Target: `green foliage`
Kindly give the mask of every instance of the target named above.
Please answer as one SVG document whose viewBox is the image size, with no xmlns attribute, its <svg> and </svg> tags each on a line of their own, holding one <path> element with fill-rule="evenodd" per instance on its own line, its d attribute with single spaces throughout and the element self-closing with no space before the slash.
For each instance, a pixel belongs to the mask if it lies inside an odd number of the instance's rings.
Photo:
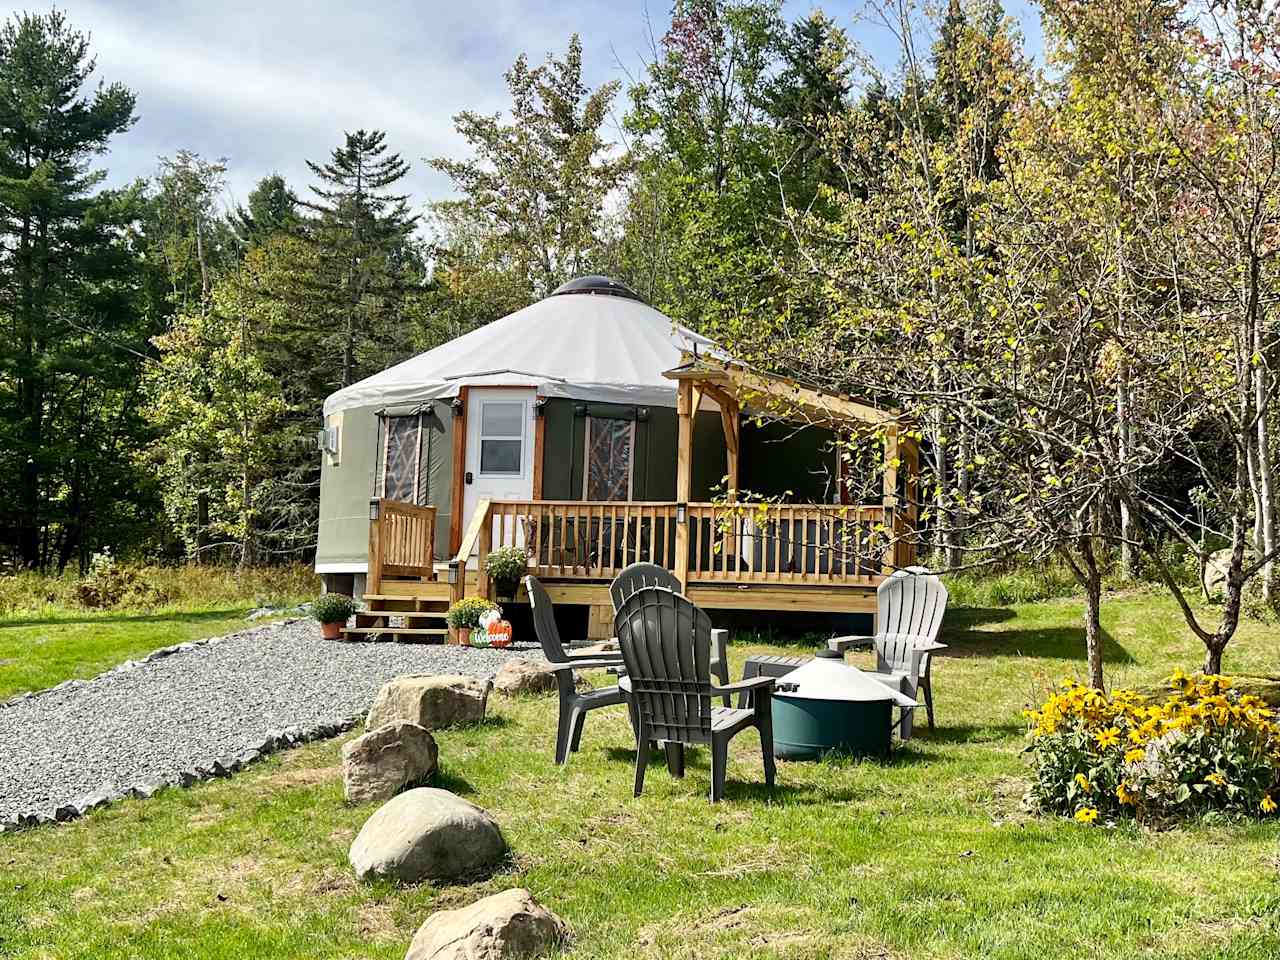
<svg viewBox="0 0 1280 960">
<path fill-rule="evenodd" d="M 28 568 L 61 569 L 69 563 L 86 562 L 92 545 L 147 542 L 154 499 L 150 477 L 139 474 L 132 456 L 147 436 L 137 404 L 136 386 L 152 328 L 138 307 L 142 284 L 135 252 L 136 225 L 143 217 L 141 188 L 101 189 L 105 172 L 90 165 L 134 120 L 135 95 L 121 84 L 95 81 L 88 36 L 75 30 L 60 10 L 42 14 L 16 14 L 0 28 L 0 283 L 6 291 L 0 323 L 0 484 L 7 493 L 0 507 L 0 528 L 6 532 L 0 557 Z"/>
<path fill-rule="evenodd" d="M 504 76 L 511 99 L 510 120 L 463 110 L 453 121 L 473 153 L 466 159 L 435 158 L 431 166 L 448 176 L 460 198 L 435 204 L 437 251 L 449 290 L 462 295 L 459 306 L 474 302 L 475 311 L 467 319 L 472 325 L 492 318 L 485 304 L 527 303 L 544 296 L 569 278 L 601 270 L 607 245 L 605 201 L 622 182 L 629 160 L 615 155 L 603 132 L 619 84 L 610 81 L 593 92 L 582 79 L 582 43 L 574 34 L 563 59 L 552 56 L 533 68 L 522 54 Z"/>
<path fill-rule="evenodd" d="M 105 550 L 91 557 L 87 574 L 76 584 L 76 596 L 80 605 L 89 609 L 108 609 L 122 607 L 150 609 L 165 603 L 171 599 L 158 585 L 146 577 L 143 571 L 119 564 L 109 551 Z"/>
<path fill-rule="evenodd" d="M 1079 585 L 1071 573 L 1060 565 L 1049 564 L 1034 568 L 984 571 L 970 574 L 952 574 L 944 577 L 951 604 L 963 607 L 986 608 L 1028 603 L 1078 595 Z"/>
<path fill-rule="evenodd" d="M 486 571 L 492 579 L 503 581 L 517 581 L 528 573 L 529 554 L 522 548 L 517 546 L 508 546 L 494 550 L 487 555 L 486 562 Z"/>
<path fill-rule="evenodd" d="M 491 610 L 499 609 L 496 605 L 482 597 L 465 597 L 451 605 L 446 614 L 446 620 L 449 626 L 456 629 L 474 629 L 479 627 L 481 617 Z"/>
<path fill-rule="evenodd" d="M 356 606 L 354 600 L 348 596 L 336 593 L 325 593 L 317 597 L 312 606 L 312 615 L 314 619 L 323 624 L 334 623 L 345 623 L 356 612 Z"/>
<path fill-rule="evenodd" d="M 1154 699 L 1130 690 L 1116 690 L 1110 696 L 1068 680 L 1039 710 L 1028 710 L 1034 777 L 1029 796 L 1041 809 L 1075 817 L 1080 822 L 1091 823 L 1100 816 L 1136 816 L 1141 822 L 1156 823 L 1219 812 L 1256 817 L 1275 814 L 1280 796 L 1280 726 L 1274 722 L 1274 713 L 1259 697 L 1236 690 L 1229 678 L 1198 675 L 1189 677 L 1178 671 L 1169 679 L 1170 694 Z"/>
</svg>

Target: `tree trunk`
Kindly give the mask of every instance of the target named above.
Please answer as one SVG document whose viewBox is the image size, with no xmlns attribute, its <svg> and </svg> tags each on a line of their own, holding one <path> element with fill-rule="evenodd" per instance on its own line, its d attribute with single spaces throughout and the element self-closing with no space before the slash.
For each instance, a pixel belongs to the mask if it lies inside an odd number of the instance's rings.
<svg viewBox="0 0 1280 960">
<path fill-rule="evenodd" d="M 1120 463 L 1128 463 L 1131 449 L 1131 435 L 1129 419 L 1129 394 L 1127 365 L 1122 364 L 1117 387 L 1118 458 Z M 1119 521 L 1121 537 L 1121 567 L 1123 576 L 1127 579 L 1134 579 L 1137 575 L 1137 553 L 1134 542 L 1135 536 L 1134 519 L 1126 501 L 1122 498 L 1119 504 Z"/>
<path fill-rule="evenodd" d="M 1102 643 L 1103 637 L 1100 619 L 1102 590 L 1101 573 L 1095 552 L 1092 531 L 1081 538 L 1080 545 L 1081 558 L 1083 562 L 1084 586 L 1086 596 L 1085 627 L 1086 651 L 1090 686 L 1100 690 L 1104 688 L 1103 659 Z"/>
</svg>

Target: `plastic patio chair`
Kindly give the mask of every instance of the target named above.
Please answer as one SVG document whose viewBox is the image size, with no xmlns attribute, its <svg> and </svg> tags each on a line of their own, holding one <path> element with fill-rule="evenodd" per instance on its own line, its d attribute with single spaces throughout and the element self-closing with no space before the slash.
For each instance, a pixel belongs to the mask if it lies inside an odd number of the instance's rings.
<svg viewBox="0 0 1280 960">
<path fill-rule="evenodd" d="M 542 584 L 530 574 L 523 579 L 529 599 L 536 634 L 545 656 L 556 678 L 559 697 L 559 713 L 554 762 L 561 766 L 567 762 L 569 753 L 578 751 L 586 716 L 590 710 L 617 705 L 629 705 L 626 693 L 617 686 L 578 691 L 574 671 L 618 667 L 624 662 L 618 653 L 587 653 L 569 656 L 564 649 L 555 623 L 553 606 Z"/>
<path fill-rule="evenodd" d="M 644 562 L 636 562 L 623 569 L 612 582 L 609 589 L 615 616 L 626 600 L 640 589 L 650 586 L 662 587 L 676 593 L 682 593 L 680 581 L 671 572 L 656 564 Z M 711 634 L 712 646 L 711 671 L 718 679 L 721 685 L 727 685 L 729 681 L 727 649 L 728 630 L 713 628 Z M 724 705 L 730 705 L 727 698 Z"/>
<path fill-rule="evenodd" d="M 946 610 L 948 593 L 944 584 L 924 567 L 913 566 L 896 571 L 881 583 L 877 591 L 876 635 L 872 636 L 855 635 L 833 638 L 827 642 L 830 649 L 840 652 L 853 648 L 871 647 L 875 649 L 877 662 L 875 676 L 914 699 L 918 700 L 917 691 L 923 696 L 930 730 L 934 728 L 934 711 L 931 678 L 932 653 L 947 648 L 936 640 Z M 909 739 L 912 729 L 912 711 L 906 710 L 900 722 L 902 738 Z"/>
<path fill-rule="evenodd" d="M 710 744 L 712 756 L 711 802 L 719 802 L 724 793 L 729 741 L 739 732 L 753 726 L 759 730 L 766 785 L 773 786 L 776 777 L 771 716 L 771 696 L 775 681 L 770 677 L 760 677 L 725 686 L 712 685 L 710 669 L 711 629 L 709 616 L 683 596 L 661 586 L 643 587 L 625 600 L 615 618 L 615 630 L 627 670 L 624 683 L 630 688 L 636 734 L 635 796 L 642 793 L 651 740 L 663 741 L 680 751 L 685 744 Z M 755 697 L 752 710 L 712 705 L 712 698 L 751 689 Z M 683 774 L 683 760 L 671 768 L 678 775 Z"/>
</svg>

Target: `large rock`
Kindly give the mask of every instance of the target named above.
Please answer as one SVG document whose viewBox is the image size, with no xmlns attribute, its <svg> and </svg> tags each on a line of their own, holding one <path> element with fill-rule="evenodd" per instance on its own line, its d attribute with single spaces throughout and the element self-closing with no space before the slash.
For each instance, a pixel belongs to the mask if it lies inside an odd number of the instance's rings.
<svg viewBox="0 0 1280 960">
<path fill-rule="evenodd" d="M 543 693 L 555 691 L 557 687 L 556 676 L 547 663 L 523 658 L 515 658 L 506 662 L 495 676 L 493 683 L 496 690 L 509 696 Z"/>
<path fill-rule="evenodd" d="M 379 727 L 345 744 L 342 750 L 345 796 L 349 803 L 362 803 L 389 799 L 407 787 L 426 782 L 436 772 L 438 761 L 438 748 L 430 732 L 418 724 L 397 721 Z"/>
<path fill-rule="evenodd" d="M 559 917 L 537 902 L 527 890 L 515 888 L 482 899 L 462 909 L 440 911 L 430 916 L 415 936 L 404 960 L 512 960 L 516 958 L 534 958 L 550 952 L 568 936 L 567 926 Z"/>
<path fill-rule="evenodd" d="M 413 884 L 424 879 L 452 879 L 476 873 L 496 863 L 505 855 L 507 847 L 496 820 L 487 812 L 446 790 L 422 787 L 407 791 L 388 801 L 367 820 L 350 848 L 349 859 L 359 879 L 387 878 Z"/>
<path fill-rule="evenodd" d="M 438 729 L 459 723 L 479 721 L 484 718 L 488 694 L 492 686 L 490 681 L 459 675 L 406 675 L 391 680 L 380 689 L 366 719 L 366 728 L 371 730 L 389 723 L 400 721 L 416 724 L 428 730 Z"/>
</svg>

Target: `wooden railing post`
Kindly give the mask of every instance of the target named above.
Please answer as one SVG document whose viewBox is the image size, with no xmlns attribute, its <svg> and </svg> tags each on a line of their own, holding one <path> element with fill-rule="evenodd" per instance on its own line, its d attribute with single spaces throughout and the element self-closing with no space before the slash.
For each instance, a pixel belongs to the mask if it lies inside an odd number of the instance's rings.
<svg viewBox="0 0 1280 960">
<path fill-rule="evenodd" d="M 381 530 L 381 499 L 371 498 L 369 502 L 369 520 L 367 570 L 365 594 L 376 595 L 381 593 L 383 556 Z"/>
<path fill-rule="evenodd" d="M 486 567 L 488 556 L 492 547 L 493 531 L 493 520 L 490 512 L 486 516 L 484 523 L 479 532 L 478 543 L 477 576 L 477 595 L 491 600 L 491 583 Z"/>
</svg>

